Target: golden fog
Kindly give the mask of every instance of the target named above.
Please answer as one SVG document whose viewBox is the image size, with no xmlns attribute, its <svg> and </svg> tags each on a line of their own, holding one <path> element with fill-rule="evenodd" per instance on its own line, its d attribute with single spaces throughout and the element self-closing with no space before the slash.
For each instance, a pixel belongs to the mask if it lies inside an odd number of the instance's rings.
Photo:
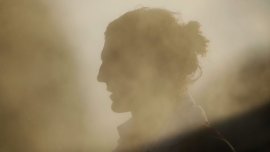
<svg viewBox="0 0 270 152">
<path fill-rule="evenodd" d="M 269 14 L 270 3 L 266 0 L 253 1 L 249 0 L 242 0 L 238 1 L 232 0 L 217 1 L 213 0 L 195 1 L 174 0 L 170 1 L 160 0 L 153 1 L 143 0 L 134 1 L 119 0 L 113 1 L 99 0 L 0 0 L 0 69 L 1 73 L 0 80 L 0 118 L 1 122 L 0 133 L 0 151 L 21 152 L 28 152 L 35 151 L 39 152 L 94 151 L 110 151 L 115 147 L 118 136 L 116 127 L 130 117 L 130 113 L 122 114 L 116 114 L 111 111 L 111 102 L 105 84 L 97 82 L 98 71 L 101 64 L 101 53 L 104 43 L 104 33 L 107 26 L 110 22 L 126 12 L 143 6 L 165 8 L 177 12 L 179 20 L 185 22 L 195 20 L 200 23 L 203 35 L 209 40 L 208 51 L 205 57 L 201 58 L 202 76 L 191 87 L 190 91 L 197 103 L 204 108 L 209 119 L 214 121 L 241 113 L 262 105 L 270 97 L 270 48 L 269 44 L 270 38 L 270 28 Z"/>
</svg>

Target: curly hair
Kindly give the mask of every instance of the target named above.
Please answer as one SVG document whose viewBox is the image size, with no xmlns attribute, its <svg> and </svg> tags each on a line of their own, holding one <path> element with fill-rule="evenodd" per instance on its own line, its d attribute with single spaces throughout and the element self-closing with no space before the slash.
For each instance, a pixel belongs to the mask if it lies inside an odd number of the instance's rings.
<svg viewBox="0 0 270 152">
<path fill-rule="evenodd" d="M 181 82 L 181 85 L 184 86 L 190 82 L 192 82 L 196 71 L 200 68 L 198 61 L 198 56 L 206 55 L 208 40 L 201 34 L 199 22 L 191 21 L 187 24 L 181 22 L 176 18 L 174 13 L 164 9 L 156 8 L 146 8 L 142 8 L 131 11 L 124 14 L 109 24 L 105 33 L 106 37 L 106 40 L 114 39 L 114 41 L 120 43 L 122 48 L 129 48 L 124 50 L 130 53 L 139 57 L 145 56 L 149 60 L 153 60 L 153 64 L 159 72 L 160 76 L 161 77 L 175 81 Z"/>
</svg>

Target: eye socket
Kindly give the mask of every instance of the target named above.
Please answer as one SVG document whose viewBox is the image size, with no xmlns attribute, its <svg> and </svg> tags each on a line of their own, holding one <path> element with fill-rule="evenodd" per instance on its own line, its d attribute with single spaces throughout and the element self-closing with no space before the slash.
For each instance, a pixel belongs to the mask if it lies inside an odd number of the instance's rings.
<svg viewBox="0 0 270 152">
<path fill-rule="evenodd" d="M 118 50 L 112 50 L 110 54 L 110 57 L 108 57 L 112 60 L 116 60 L 115 61 L 120 59 L 120 54 Z"/>
<path fill-rule="evenodd" d="M 119 51 L 117 50 L 109 49 L 111 50 L 104 50 L 102 54 L 102 60 L 105 61 L 114 61 L 115 62 L 120 60 L 121 59 L 120 56 L 121 56 Z"/>
</svg>

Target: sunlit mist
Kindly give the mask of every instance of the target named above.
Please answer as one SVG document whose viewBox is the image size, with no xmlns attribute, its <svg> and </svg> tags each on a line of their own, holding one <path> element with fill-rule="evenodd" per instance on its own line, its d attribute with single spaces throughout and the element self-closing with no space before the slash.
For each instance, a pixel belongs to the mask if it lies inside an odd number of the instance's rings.
<svg viewBox="0 0 270 152">
<path fill-rule="evenodd" d="M 184 0 L 115 0 L 111 1 L 105 0 L 0 0 L 0 118 L 1 122 L 0 131 L 0 152 L 23 152 L 109 152 L 116 148 L 121 142 L 121 131 L 136 114 L 149 116 L 149 120 L 142 120 L 149 123 L 138 125 L 136 129 L 140 130 L 143 134 L 139 144 L 155 142 L 158 136 L 159 142 L 181 134 L 196 130 L 205 123 L 213 124 L 227 120 L 261 107 L 269 103 L 270 93 L 270 22 L 269 18 L 270 10 L 270 2 L 266 0 L 203 0 L 196 0 L 192 1 Z M 148 16 L 142 13 L 144 20 L 140 18 L 122 18 L 127 12 L 152 8 L 158 11 Z M 161 132 L 168 121 L 179 125 Z M 185 110 L 194 105 L 194 109 L 189 116 Z M 135 114 L 131 112 L 131 107 L 139 109 Z M 187 126 L 190 120 L 199 120 Z M 190 104 L 185 104 L 182 100 L 188 100 Z M 172 14 L 169 18 L 164 11 Z M 175 115 L 174 110 L 179 111 L 179 115 Z"/>
</svg>

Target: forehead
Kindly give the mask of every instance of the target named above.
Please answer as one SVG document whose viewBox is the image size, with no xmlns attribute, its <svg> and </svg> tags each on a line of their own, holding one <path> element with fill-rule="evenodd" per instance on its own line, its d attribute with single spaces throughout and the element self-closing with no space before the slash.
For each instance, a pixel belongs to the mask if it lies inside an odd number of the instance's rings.
<svg viewBox="0 0 270 152">
<path fill-rule="evenodd" d="M 101 56 L 102 61 L 108 57 L 119 55 L 124 56 L 126 54 L 131 54 L 132 51 L 133 53 L 132 48 L 134 48 L 135 47 L 129 39 L 123 36 L 119 35 L 110 35 L 105 37 L 105 40 Z"/>
</svg>

